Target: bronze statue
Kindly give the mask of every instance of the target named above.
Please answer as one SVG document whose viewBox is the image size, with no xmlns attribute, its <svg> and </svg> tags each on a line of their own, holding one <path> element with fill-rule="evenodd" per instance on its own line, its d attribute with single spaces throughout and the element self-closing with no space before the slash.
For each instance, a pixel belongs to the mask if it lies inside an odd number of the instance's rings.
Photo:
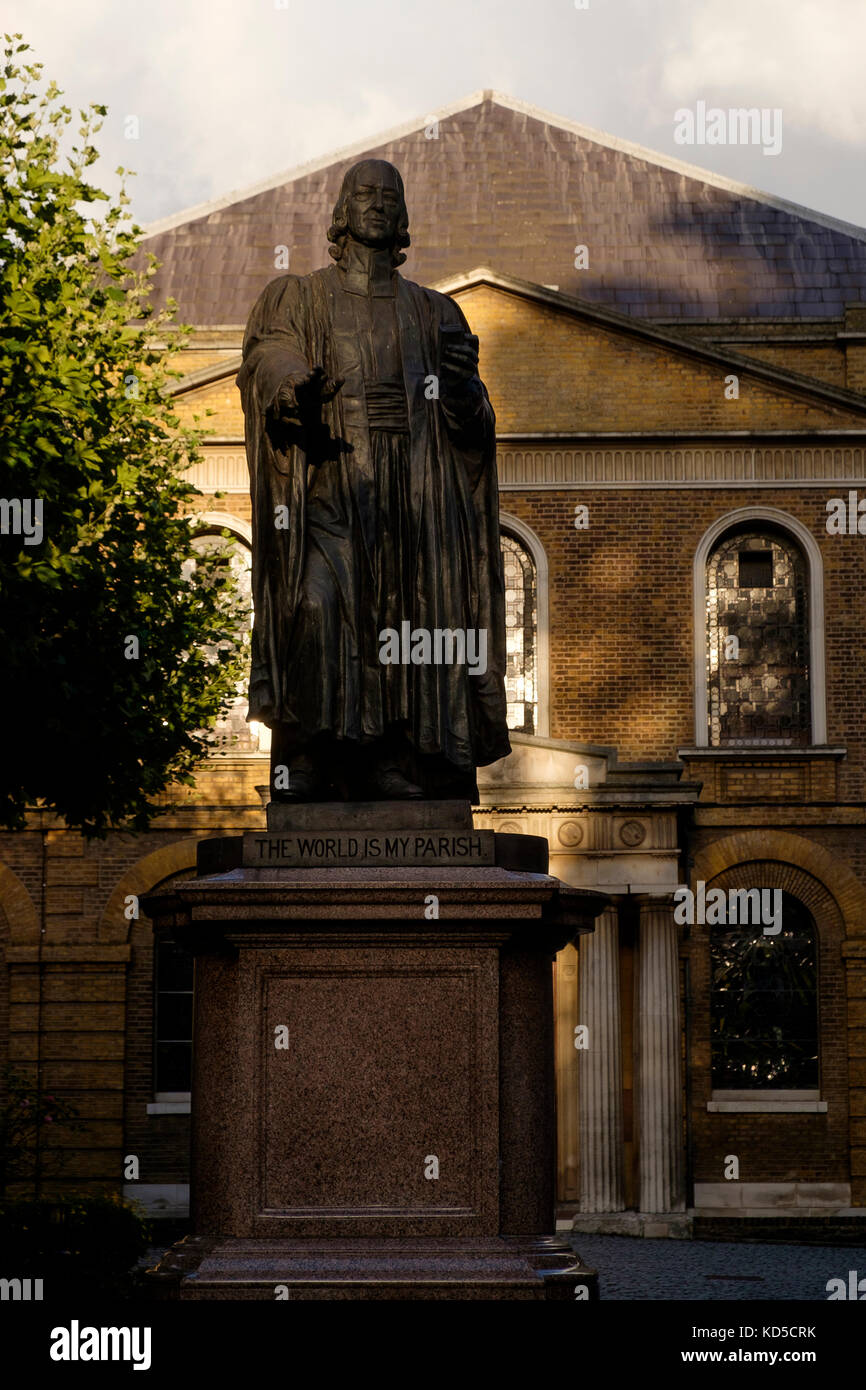
<svg viewBox="0 0 866 1390">
<path fill-rule="evenodd" d="M 504 595 L 499 535 L 493 411 L 477 372 L 477 344 L 457 303 L 396 273 L 410 239 L 402 179 L 392 164 L 368 159 L 346 173 L 328 234 L 335 265 L 303 277 L 288 274 L 270 282 L 253 308 L 246 330 L 238 385 L 242 393 L 252 494 L 254 627 L 248 716 L 272 729 L 271 788 L 274 799 L 302 800 L 443 797 L 476 800 L 475 769 L 510 752 L 506 721 Z"/>
</svg>

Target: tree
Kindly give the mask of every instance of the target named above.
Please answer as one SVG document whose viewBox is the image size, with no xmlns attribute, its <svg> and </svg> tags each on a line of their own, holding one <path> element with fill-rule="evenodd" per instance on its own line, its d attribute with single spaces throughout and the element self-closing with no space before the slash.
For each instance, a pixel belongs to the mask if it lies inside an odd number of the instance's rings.
<svg viewBox="0 0 866 1390">
<path fill-rule="evenodd" d="M 7 34 L 0 98 L 0 612 L 2 738 L 0 826 L 21 828 L 27 806 L 40 805 L 89 835 L 104 835 L 110 825 L 144 830 L 158 809 L 155 798 L 174 782 L 190 782 L 209 745 L 208 730 L 236 696 L 248 626 L 226 561 L 193 548 L 195 489 L 183 475 L 199 457 L 200 430 L 180 426 L 166 389 L 180 375 L 171 362 L 189 330 L 174 326 L 175 303 L 155 314 L 146 299 L 156 260 L 137 270 L 132 264 L 140 229 L 129 221 L 125 188 L 113 197 L 87 183 L 86 171 L 99 156 L 93 142 L 107 108 L 94 104 L 84 112 L 75 142 L 71 114 L 54 82 L 40 93 L 41 66 L 18 58 L 30 48 Z"/>
</svg>

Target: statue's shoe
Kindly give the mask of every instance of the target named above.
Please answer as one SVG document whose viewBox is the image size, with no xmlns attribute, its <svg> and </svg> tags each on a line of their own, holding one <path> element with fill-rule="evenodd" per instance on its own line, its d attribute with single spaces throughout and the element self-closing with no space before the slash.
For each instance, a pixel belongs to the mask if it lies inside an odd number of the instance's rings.
<svg viewBox="0 0 866 1390">
<path fill-rule="evenodd" d="M 412 783 L 394 767 L 377 767 L 374 771 L 374 782 L 377 789 L 386 799 L 423 799 L 423 789 Z"/>
</svg>

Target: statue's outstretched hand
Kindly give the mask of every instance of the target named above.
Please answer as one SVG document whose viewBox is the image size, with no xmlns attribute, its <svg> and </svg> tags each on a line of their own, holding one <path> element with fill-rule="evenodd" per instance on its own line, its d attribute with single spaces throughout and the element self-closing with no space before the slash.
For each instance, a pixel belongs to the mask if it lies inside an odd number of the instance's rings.
<svg viewBox="0 0 866 1390">
<path fill-rule="evenodd" d="M 307 376 L 300 381 L 296 381 L 294 387 L 295 397 L 301 409 L 305 410 L 331 400 L 337 393 L 344 383 L 343 379 L 332 379 L 328 377 L 323 367 L 316 365 Z"/>
<path fill-rule="evenodd" d="M 274 413 L 278 418 L 292 420 L 316 410 L 319 405 L 332 399 L 343 385 L 343 379 L 330 379 L 321 366 L 315 366 L 306 376 L 287 378 L 280 388 L 274 402 Z"/>
</svg>

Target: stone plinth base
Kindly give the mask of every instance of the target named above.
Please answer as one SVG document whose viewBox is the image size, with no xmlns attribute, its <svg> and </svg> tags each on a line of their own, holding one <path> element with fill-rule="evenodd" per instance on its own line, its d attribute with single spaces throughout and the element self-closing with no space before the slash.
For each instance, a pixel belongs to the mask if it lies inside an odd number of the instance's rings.
<svg viewBox="0 0 866 1390">
<path fill-rule="evenodd" d="M 498 1239 L 334 1240 L 247 1240 L 234 1238 L 219 1242 L 188 1238 L 166 1254 L 152 1278 L 156 1297 L 180 1297 L 182 1301 L 221 1300 L 243 1301 L 420 1300 L 483 1300 L 568 1301 L 597 1299 L 597 1274 L 581 1265 L 568 1244 L 553 1239 L 536 1242 Z"/>
<path fill-rule="evenodd" d="M 553 954 L 591 926 L 608 899 L 561 884 L 546 873 L 546 843 L 537 838 L 476 832 L 464 814 L 424 812 L 431 824 L 411 824 L 423 811 L 394 805 L 375 815 L 365 807 L 281 809 L 274 860 L 249 863 L 249 844 L 233 839 L 204 842 L 198 877 L 146 902 L 145 911 L 195 953 L 191 1205 L 193 1238 L 170 1251 L 151 1276 L 155 1290 L 186 1298 L 580 1298 L 594 1296 L 595 1280 L 554 1232 Z M 368 858 L 376 844 L 381 865 L 296 863 L 301 818 L 345 859 L 351 838 Z M 454 863 L 455 847 L 478 840 L 487 863 Z M 402 840 L 411 833 L 409 865 Z"/>
</svg>

